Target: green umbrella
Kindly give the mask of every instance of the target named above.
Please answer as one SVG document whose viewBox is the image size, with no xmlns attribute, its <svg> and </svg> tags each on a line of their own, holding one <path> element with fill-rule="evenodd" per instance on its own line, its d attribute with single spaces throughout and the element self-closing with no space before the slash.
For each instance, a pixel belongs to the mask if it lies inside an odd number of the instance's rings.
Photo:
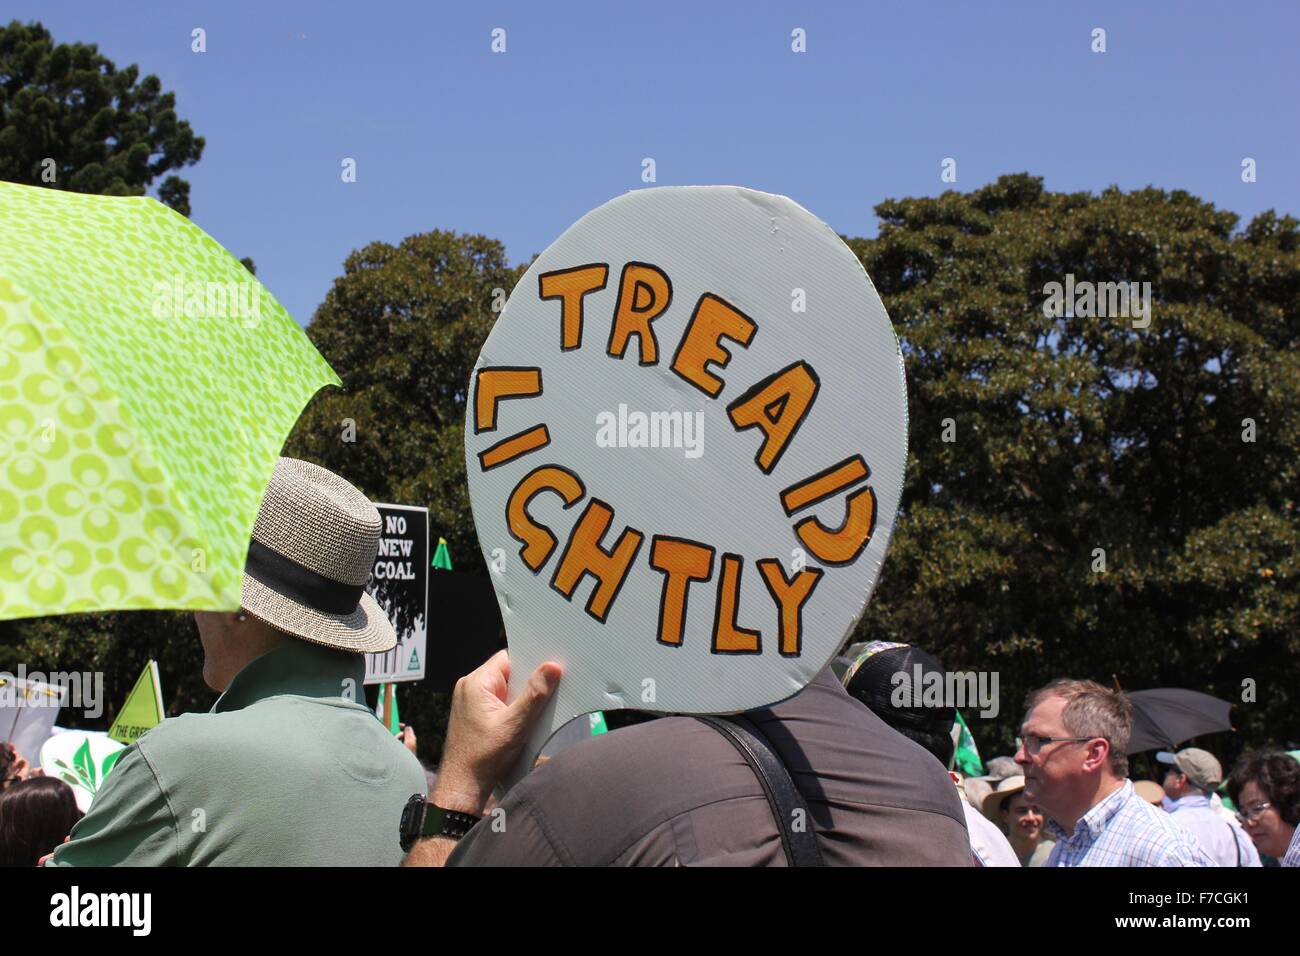
<svg viewBox="0 0 1300 956">
<path fill-rule="evenodd" d="M 320 387 L 341 382 L 295 322 L 239 262 L 193 223 L 152 199 L 93 196 L 0 183 L 0 619 L 125 608 L 234 609 L 239 605 L 243 565 L 258 505 L 284 441 L 305 404 Z"/>
</svg>

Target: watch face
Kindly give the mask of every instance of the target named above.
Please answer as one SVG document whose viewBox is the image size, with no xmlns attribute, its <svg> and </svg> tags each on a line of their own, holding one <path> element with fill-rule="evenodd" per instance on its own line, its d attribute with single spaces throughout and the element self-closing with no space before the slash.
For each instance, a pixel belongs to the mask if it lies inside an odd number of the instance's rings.
<svg viewBox="0 0 1300 956">
<path fill-rule="evenodd" d="M 415 794 L 409 799 L 402 812 L 399 827 L 399 842 L 402 850 L 407 853 L 419 835 L 425 804 L 425 798 L 419 794 Z"/>
</svg>

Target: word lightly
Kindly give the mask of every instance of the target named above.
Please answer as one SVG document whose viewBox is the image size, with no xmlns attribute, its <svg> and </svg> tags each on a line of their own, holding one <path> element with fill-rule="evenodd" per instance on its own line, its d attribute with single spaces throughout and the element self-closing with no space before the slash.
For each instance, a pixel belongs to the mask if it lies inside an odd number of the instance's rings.
<svg viewBox="0 0 1300 956">
<path fill-rule="evenodd" d="M 161 281 L 154 283 L 152 313 L 155 318 L 165 319 L 232 318 L 256 320 L 261 318 L 261 290 L 258 282 L 214 282 L 184 281 L 176 276 L 171 283 Z"/>
<path fill-rule="evenodd" d="M 686 459 L 698 459 L 703 453 L 703 412 L 688 413 L 655 411 L 649 414 L 639 411 L 628 412 L 627 404 L 619 404 L 617 415 L 607 410 L 596 415 L 596 423 L 599 427 L 596 438 L 597 447 L 614 448 L 684 448 Z"/>
<path fill-rule="evenodd" d="M 59 672 L 48 674 L 37 672 L 28 673 L 24 664 L 19 663 L 16 675 L 0 671 L 0 707 L 57 707 L 68 706 L 83 710 L 85 716 L 92 719 L 100 717 L 103 712 L 103 692 L 104 676 L 102 672 Z"/>
<path fill-rule="evenodd" d="M 995 718 L 1000 710 L 998 689 L 1000 676 L 998 672 L 971 672 L 949 671 L 943 674 L 934 671 L 924 672 L 921 664 L 915 664 L 911 675 L 906 671 L 895 672 L 891 677 L 891 704 L 896 708 L 943 707 L 965 708 L 977 704 L 980 708 L 979 715 L 984 718 Z"/>
<path fill-rule="evenodd" d="M 1046 283 L 1042 291 L 1047 296 L 1043 305 L 1043 315 L 1048 318 L 1068 316 L 1084 318 L 1095 317 L 1119 317 L 1134 318 L 1132 328 L 1143 329 L 1149 327 L 1151 312 L 1151 282 L 1109 282 L 1095 283 L 1086 280 L 1076 283 L 1072 273 L 1067 275 L 1064 286 L 1056 281 Z"/>
<path fill-rule="evenodd" d="M 91 893 L 81 894 L 77 885 L 70 887 L 70 893 L 56 893 L 51 898 L 50 925 L 54 927 L 132 927 L 134 937 L 147 936 L 151 933 L 151 893 Z"/>
<path fill-rule="evenodd" d="M 725 552 L 718 563 L 716 549 L 706 544 L 682 538 L 658 535 L 652 537 L 648 557 L 649 566 L 664 576 L 657 625 L 657 643 L 670 647 L 682 647 L 690 587 L 713 579 L 715 567 L 719 565 L 710 648 L 714 654 L 757 654 L 762 652 L 762 631 L 741 627 L 736 618 L 744 560 L 740 555 Z M 609 550 L 602 545 L 615 514 L 608 504 L 593 497 L 574 525 L 549 585 L 569 602 L 582 579 L 590 575 L 596 583 L 584 610 L 602 625 L 645 539 L 643 533 L 626 526 Z M 544 490 L 559 494 L 569 509 L 587 495 L 585 487 L 576 473 L 557 465 L 543 465 L 528 474 L 513 490 L 506 505 L 509 533 L 521 543 L 520 557 L 534 574 L 539 574 L 558 544 L 555 534 L 528 515 L 528 504 Z M 825 572 L 815 568 L 804 568 L 788 579 L 779 560 L 768 558 L 754 562 L 778 611 L 778 652 L 783 656 L 798 657 L 802 649 L 802 611 Z"/>
</svg>

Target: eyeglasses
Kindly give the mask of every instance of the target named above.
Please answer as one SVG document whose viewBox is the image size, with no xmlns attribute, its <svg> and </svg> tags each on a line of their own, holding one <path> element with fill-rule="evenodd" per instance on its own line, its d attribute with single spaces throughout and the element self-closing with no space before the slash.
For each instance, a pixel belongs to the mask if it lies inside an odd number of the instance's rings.
<svg viewBox="0 0 1300 956">
<path fill-rule="evenodd" d="M 1272 803 L 1265 802 L 1256 805 L 1251 808 L 1242 808 L 1243 812 L 1237 812 L 1236 817 L 1242 824 L 1252 823 L 1261 816 L 1264 812 L 1272 807 Z"/>
<path fill-rule="evenodd" d="M 1017 739 L 1017 749 L 1023 748 L 1028 756 L 1036 756 L 1045 744 L 1059 742 L 1082 742 L 1098 738 L 1090 736 L 1064 737 L 1047 737 L 1031 734 Z"/>
</svg>

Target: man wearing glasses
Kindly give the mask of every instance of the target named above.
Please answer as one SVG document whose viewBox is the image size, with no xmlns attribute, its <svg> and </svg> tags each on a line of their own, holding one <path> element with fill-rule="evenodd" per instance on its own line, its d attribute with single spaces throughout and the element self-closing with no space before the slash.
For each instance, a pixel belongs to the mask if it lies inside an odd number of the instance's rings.
<svg viewBox="0 0 1300 956">
<path fill-rule="evenodd" d="M 1047 828 L 1057 842 L 1045 866 L 1215 866 L 1191 835 L 1176 827 L 1167 814 L 1138 797 L 1127 777 L 1126 746 L 1132 730 L 1133 710 L 1124 694 L 1091 681 L 1060 679 L 1030 694 L 1020 742 L 1014 760 L 1025 770 L 1025 798 L 1038 804 L 1048 816 Z"/>
</svg>

